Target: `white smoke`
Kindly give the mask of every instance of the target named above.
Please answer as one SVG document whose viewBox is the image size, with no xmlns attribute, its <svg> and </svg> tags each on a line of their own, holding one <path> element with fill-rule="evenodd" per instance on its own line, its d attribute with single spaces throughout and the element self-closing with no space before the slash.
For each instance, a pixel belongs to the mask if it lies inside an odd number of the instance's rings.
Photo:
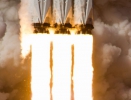
<svg viewBox="0 0 131 100">
<path fill-rule="evenodd" d="M 2 38 L 4 36 L 6 28 L 6 25 L 4 21 L 2 12 L 0 12 L 0 38 Z"/>
<path fill-rule="evenodd" d="M 93 83 L 93 96 L 94 100 L 130 100 L 131 98 L 131 78 L 130 80 L 131 74 L 131 64 L 131 60 L 130 56 L 131 52 L 131 41 L 130 37 L 131 31 L 131 4 L 129 0 L 96 0 L 94 1 L 95 11 L 95 21 L 94 25 L 95 29 L 93 31 L 94 40 L 93 59 L 94 74 Z"/>
<path fill-rule="evenodd" d="M 19 87 L 21 84 L 21 82 L 25 82 L 28 81 L 24 79 L 26 79 L 28 74 L 29 74 L 29 65 L 26 63 L 28 62 L 23 63 L 22 65 L 20 64 L 21 60 L 20 56 L 21 52 L 20 39 L 20 28 L 18 11 L 20 6 L 19 3 L 21 2 L 18 0 L 0 0 L 0 100 L 20 100 L 22 97 L 21 93 L 21 89 Z M 25 89 L 24 91 L 26 91 Z"/>
<path fill-rule="evenodd" d="M 31 5 L 30 2 L 34 0 L 21 0 L 19 12 L 20 24 L 21 26 L 20 31 L 22 34 L 21 35 L 25 34 L 29 34 L 33 32 L 32 30 L 33 26 L 31 26 L 32 22 L 31 15 L 30 14 L 30 10 L 32 9 L 29 9 Z"/>
<path fill-rule="evenodd" d="M 13 2 L 13 1 L 4 0 L 0 2 L 1 6 L 3 3 L 4 5 L 5 6 L 1 7 L 0 6 L 1 10 L 0 9 L 2 17 L 1 20 L 2 18 L 1 24 L 2 24 L 1 26 L 3 27 L 0 27 L 4 29 L 0 31 L 2 32 L 1 33 L 3 37 L 2 40 L 0 48 L 0 67 L 2 67 L 6 66 L 6 65 L 8 61 L 8 60 L 12 59 L 13 60 L 13 64 L 16 65 L 20 64 L 19 63 L 19 59 L 20 59 L 18 55 L 20 54 L 19 35 L 19 27 L 20 29 L 18 14 L 18 6 L 14 3 Z M 5 29 L 6 27 L 6 31 Z M 3 35 L 4 33 L 4 37 Z"/>
</svg>

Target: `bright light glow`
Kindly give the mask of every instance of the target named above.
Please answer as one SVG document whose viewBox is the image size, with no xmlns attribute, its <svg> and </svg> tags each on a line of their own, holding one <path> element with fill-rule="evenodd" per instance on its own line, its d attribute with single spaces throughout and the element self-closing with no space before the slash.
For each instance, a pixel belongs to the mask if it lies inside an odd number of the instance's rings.
<svg viewBox="0 0 131 100">
<path fill-rule="evenodd" d="M 92 70 L 93 72 L 92 65 L 92 45 L 93 40 L 91 35 L 81 35 L 73 37 L 75 38 L 74 45 L 74 56 L 75 54 L 74 61 L 74 96 L 75 100 L 92 100 L 92 77 L 93 73 Z"/>
<path fill-rule="evenodd" d="M 50 64 L 52 63 L 53 71 L 52 69 L 53 75 L 53 86 L 52 90 L 53 100 L 70 100 L 71 96 L 73 98 L 71 95 L 71 69 L 72 65 L 74 67 L 73 72 L 73 79 L 74 85 L 73 83 L 74 89 L 74 98 L 73 100 L 92 100 L 92 78 L 93 74 L 92 61 L 91 57 L 92 55 L 92 45 L 93 40 L 91 35 L 77 35 L 73 33 L 76 31 L 72 30 L 71 33 L 73 35 L 55 35 L 53 30 L 50 30 L 51 35 L 47 34 L 33 34 L 25 37 L 21 40 L 25 40 L 22 43 L 23 50 L 27 50 L 27 46 L 29 49 L 29 44 L 32 45 L 32 67 L 31 71 L 32 79 L 31 83 L 32 95 L 32 100 L 50 100 L 50 85 L 49 87 L 51 74 L 50 69 Z M 52 47 L 52 53 L 50 53 L 50 43 L 52 42 L 53 49 Z M 50 57 L 52 57 L 52 62 L 50 62 Z M 24 55 L 26 55 L 26 52 L 23 52 Z M 71 46 L 73 46 L 73 51 Z M 73 65 L 72 64 L 72 60 L 73 62 L 74 60 Z M 72 58 L 72 54 L 74 55 Z"/>
<path fill-rule="evenodd" d="M 60 36 L 55 36 L 53 42 L 53 100 L 70 100 L 70 96 L 71 88 L 70 89 L 71 83 L 71 49 L 70 36 L 66 35 L 58 35 Z"/>
<path fill-rule="evenodd" d="M 49 87 L 50 81 L 50 66 L 49 68 L 50 64 L 50 43 L 49 36 L 40 34 L 36 35 L 33 36 L 32 47 L 32 71 L 31 69 L 32 79 L 31 85 L 32 91 L 32 100 L 50 100 L 50 85 Z"/>
<path fill-rule="evenodd" d="M 34 39 L 30 37 L 33 35 L 29 34 L 22 34 L 21 37 L 21 49 L 22 47 L 21 51 L 22 50 L 21 52 L 22 56 L 21 54 L 22 58 L 24 58 L 28 55 L 30 51 L 30 47 L 31 43 L 33 40 Z"/>
</svg>

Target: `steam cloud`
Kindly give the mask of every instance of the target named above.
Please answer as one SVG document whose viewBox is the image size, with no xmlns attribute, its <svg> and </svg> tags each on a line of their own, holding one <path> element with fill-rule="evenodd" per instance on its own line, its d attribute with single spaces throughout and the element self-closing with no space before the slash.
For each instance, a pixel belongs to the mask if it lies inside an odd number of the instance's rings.
<svg viewBox="0 0 131 100">
<path fill-rule="evenodd" d="M 131 61 L 131 37 L 130 39 L 131 33 L 131 5 L 130 0 L 94 0 L 94 7 L 95 21 L 94 25 L 95 29 L 93 31 L 94 44 L 93 49 L 93 65 L 94 69 L 93 88 L 93 96 L 94 100 L 130 100 L 131 98 Z M 28 19 L 28 13 L 26 13 L 27 8 L 28 4 L 27 0 L 13 0 L 0 0 L 0 100 L 28 100 L 23 97 L 25 91 L 22 91 L 28 87 L 24 87 L 21 90 L 20 84 L 27 84 L 26 82 L 28 78 L 29 72 L 29 65 L 26 61 L 21 65 L 21 48 L 20 41 L 21 43 L 20 37 L 23 36 L 18 33 L 23 33 L 23 30 L 27 32 L 31 32 L 30 19 Z M 25 27 L 19 25 L 24 23 Z"/>
<path fill-rule="evenodd" d="M 20 1 L 18 0 L 0 0 L 0 100 L 24 100 L 25 95 L 27 99 L 28 95 L 27 97 L 25 93 L 23 95 L 23 92 L 26 92 L 28 87 L 28 83 L 27 85 L 25 89 L 26 90 L 23 90 L 24 88 L 22 84 L 26 85 L 29 72 L 29 66 L 27 62 L 23 62 L 25 63 L 21 64 L 21 59 L 20 54 L 21 56 L 20 38 L 20 27 L 19 20 L 20 22 L 18 11 L 20 7 Z"/>
<path fill-rule="evenodd" d="M 131 32 L 131 8 L 131 4 L 129 0 L 95 0 L 94 4 L 95 6 L 95 28 L 93 31 L 94 42 L 93 55 L 94 78 L 93 81 L 93 95 L 94 100 L 130 100 L 131 98 L 131 55 L 130 57 L 131 51 L 131 38 L 130 40 Z"/>
</svg>

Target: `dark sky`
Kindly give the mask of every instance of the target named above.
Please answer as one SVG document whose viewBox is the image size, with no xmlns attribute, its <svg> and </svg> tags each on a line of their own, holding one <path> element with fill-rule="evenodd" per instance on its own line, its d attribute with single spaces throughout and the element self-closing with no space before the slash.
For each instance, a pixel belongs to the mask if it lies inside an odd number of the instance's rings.
<svg viewBox="0 0 131 100">
<path fill-rule="evenodd" d="M 131 0 L 94 0 L 94 25 L 95 29 L 92 31 L 94 40 L 93 47 L 93 65 L 94 69 L 93 86 L 93 94 L 94 100 L 131 100 L 131 48 L 131 37 L 130 39 L 131 33 Z M 28 17 L 26 12 L 25 14 L 26 8 L 26 0 L 22 0 L 22 3 L 20 7 L 20 0 L 0 0 L 0 38 L 3 42 L 0 42 L 0 100 L 29 100 L 30 94 L 30 59 L 29 55 L 25 60 L 20 57 L 21 52 L 20 43 L 20 25 L 25 21 L 26 30 L 28 30 L 30 26 L 30 20 L 28 24 Z"/>
</svg>

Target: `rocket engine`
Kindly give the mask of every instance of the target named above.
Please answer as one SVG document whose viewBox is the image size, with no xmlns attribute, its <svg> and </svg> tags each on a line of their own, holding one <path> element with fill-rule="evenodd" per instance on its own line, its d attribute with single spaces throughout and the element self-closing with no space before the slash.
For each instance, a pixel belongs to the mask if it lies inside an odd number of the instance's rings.
<svg viewBox="0 0 131 100">
<path fill-rule="evenodd" d="M 55 29 L 55 34 L 70 34 L 70 29 L 74 29 L 75 27 L 76 31 L 77 29 L 76 34 L 91 34 L 91 30 L 94 28 L 93 25 L 93 5 L 92 0 L 79 0 L 79 7 L 78 4 L 78 0 L 77 1 L 75 0 L 33 0 L 33 4 L 32 21 L 34 28 L 34 33 L 49 33 L 49 28 L 51 28 Z"/>
</svg>

